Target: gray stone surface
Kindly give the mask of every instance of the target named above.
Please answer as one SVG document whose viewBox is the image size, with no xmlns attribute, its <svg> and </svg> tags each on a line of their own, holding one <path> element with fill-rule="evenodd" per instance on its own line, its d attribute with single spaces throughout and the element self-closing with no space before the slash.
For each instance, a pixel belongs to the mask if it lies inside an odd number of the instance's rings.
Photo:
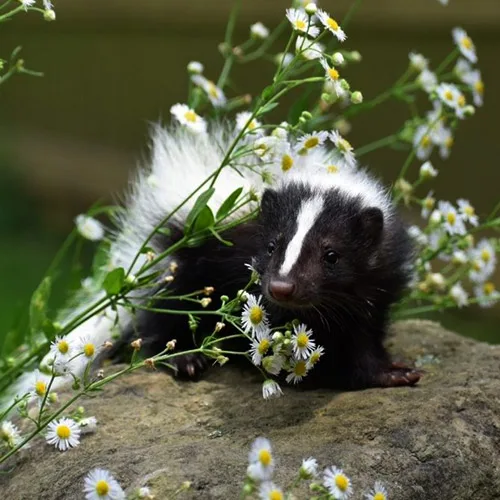
<svg viewBox="0 0 500 500">
<path fill-rule="evenodd" d="M 181 498 L 206 499 L 237 499 L 245 472 L 249 446 L 254 438 L 264 435 L 272 441 L 278 464 L 276 482 L 286 486 L 303 458 L 314 455 L 322 466 L 337 464 L 351 477 L 357 499 L 378 478 L 387 485 L 392 499 L 491 500 L 500 498 L 500 348 L 460 337 L 431 322 L 409 321 L 395 325 L 388 344 L 395 357 L 409 361 L 424 361 L 425 376 L 415 388 L 373 389 L 356 392 L 336 393 L 324 390 L 304 391 L 286 387 L 284 398 L 265 402 L 261 399 L 259 379 L 231 368 L 214 369 L 199 383 L 181 383 L 160 372 L 135 373 L 112 384 L 100 396 L 82 402 L 89 413 L 100 420 L 97 433 L 84 437 L 78 448 L 62 453 L 38 441 L 17 460 L 10 463 L 14 470 L 0 476 L 1 499 L 81 499 L 83 478 L 90 468 L 98 466 L 110 469 L 121 484 L 129 488 L 149 484 L 159 499 L 166 499 L 184 480 L 192 481 L 192 490 Z M 296 498 L 308 498 L 299 491 Z"/>
</svg>

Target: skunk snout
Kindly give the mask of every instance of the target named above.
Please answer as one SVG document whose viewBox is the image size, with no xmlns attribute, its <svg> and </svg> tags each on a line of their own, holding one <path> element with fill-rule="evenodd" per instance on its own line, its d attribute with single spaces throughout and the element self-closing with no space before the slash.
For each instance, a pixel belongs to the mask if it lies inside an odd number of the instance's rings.
<svg viewBox="0 0 500 500">
<path fill-rule="evenodd" d="M 269 293 L 276 301 L 283 302 L 291 300 L 293 298 L 296 287 L 295 283 L 290 281 L 272 280 L 269 284 Z"/>
</svg>

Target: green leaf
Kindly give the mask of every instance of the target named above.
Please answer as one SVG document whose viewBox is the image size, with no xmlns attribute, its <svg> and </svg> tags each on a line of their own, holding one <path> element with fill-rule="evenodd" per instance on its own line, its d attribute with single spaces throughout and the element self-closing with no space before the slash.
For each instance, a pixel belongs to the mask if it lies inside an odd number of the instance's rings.
<svg viewBox="0 0 500 500">
<path fill-rule="evenodd" d="M 172 231 L 171 230 L 170 228 L 166 227 L 162 227 L 158 229 L 157 230 L 156 232 L 163 235 L 168 237 L 171 236 Z"/>
<path fill-rule="evenodd" d="M 51 291 L 52 282 L 51 277 L 47 276 L 42 281 L 31 297 L 29 312 L 30 324 L 30 330 L 32 337 L 39 333 L 42 328 L 42 326 L 47 319 L 47 315 L 48 303 Z"/>
<path fill-rule="evenodd" d="M 201 211 L 195 221 L 193 228 L 194 232 L 200 232 L 214 225 L 214 216 L 212 210 L 206 205 Z"/>
<path fill-rule="evenodd" d="M 272 96 L 274 92 L 274 87 L 270 85 L 264 88 L 261 94 L 262 99 L 265 100 L 266 100 Z"/>
<path fill-rule="evenodd" d="M 113 270 L 108 273 L 105 278 L 103 282 L 103 287 L 108 295 L 113 295 L 118 294 L 121 290 L 123 286 L 125 279 L 125 270 L 121 267 Z"/>
<path fill-rule="evenodd" d="M 231 210 L 234 206 L 236 202 L 243 190 L 242 186 L 231 193 L 222 204 L 218 210 L 216 214 L 216 220 L 220 220 L 226 217 L 226 216 Z"/>
<path fill-rule="evenodd" d="M 257 116 L 261 116 L 267 113 L 268 113 L 279 105 L 279 102 L 275 102 L 264 105 L 261 109 L 260 107 L 260 109 L 256 115 Z"/>
<path fill-rule="evenodd" d="M 189 233 L 195 221 L 214 193 L 215 189 L 210 187 L 209 189 L 200 194 L 191 210 L 186 219 L 184 231 L 185 235 Z"/>
</svg>

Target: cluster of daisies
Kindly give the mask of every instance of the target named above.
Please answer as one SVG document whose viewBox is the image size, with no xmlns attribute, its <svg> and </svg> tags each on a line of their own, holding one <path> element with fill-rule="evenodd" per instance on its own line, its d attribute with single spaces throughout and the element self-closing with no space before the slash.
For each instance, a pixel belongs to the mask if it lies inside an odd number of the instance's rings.
<svg viewBox="0 0 500 500">
<path fill-rule="evenodd" d="M 454 78 L 457 84 L 438 81 L 441 76 L 430 70 L 428 60 L 420 53 L 409 53 L 410 67 L 417 73 L 416 82 L 429 96 L 433 104 L 433 110 L 427 113 L 426 117 L 416 129 L 413 138 L 413 144 L 418 158 L 422 160 L 428 159 L 436 147 L 442 159 L 448 158 L 454 139 L 451 125 L 456 119 L 460 120 L 473 115 L 475 111 L 474 106 L 468 103 L 466 96 L 460 88 L 465 88 L 471 95 L 475 106 L 483 106 L 484 86 L 480 70 L 473 68 L 472 64 L 477 63 L 477 54 L 473 41 L 462 28 L 457 27 L 452 31 L 457 53 L 461 54 L 450 76 Z"/>
<path fill-rule="evenodd" d="M 271 444 L 267 438 L 259 437 L 252 443 L 249 455 L 249 464 L 247 468 L 247 479 L 244 485 L 243 492 L 243 497 L 258 495 L 259 500 L 283 500 L 287 498 L 296 498 L 291 491 L 286 492 L 273 482 L 273 476 L 275 468 L 275 461 Z M 354 492 L 350 478 L 339 468 L 334 466 L 326 467 L 321 474 L 316 458 L 310 457 L 302 460 L 293 488 L 305 483 L 314 498 L 329 498 L 337 500 L 344 500 L 350 498 Z M 366 500 L 388 500 L 387 491 L 383 484 L 377 481 L 371 491 L 363 495 Z"/>
<path fill-rule="evenodd" d="M 245 292 L 240 295 L 240 300 L 245 301 L 241 318 L 242 325 L 246 333 L 251 335 L 250 357 L 255 366 L 261 366 L 266 374 L 277 376 L 284 370 L 288 373 L 286 377 L 286 382 L 296 384 L 302 380 L 320 359 L 324 351 L 323 347 L 317 346 L 312 336 L 312 331 L 304 324 L 293 324 L 290 329 L 283 331 L 270 328 L 268 315 L 262 304 L 262 296 L 257 297 Z M 265 399 L 282 396 L 282 391 L 278 383 L 270 378 L 263 383 L 262 392 Z"/>
</svg>

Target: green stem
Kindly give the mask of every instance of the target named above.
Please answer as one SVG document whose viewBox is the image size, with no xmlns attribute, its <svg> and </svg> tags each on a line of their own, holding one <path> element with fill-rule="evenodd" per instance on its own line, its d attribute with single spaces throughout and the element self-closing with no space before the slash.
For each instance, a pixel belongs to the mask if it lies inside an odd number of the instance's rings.
<svg viewBox="0 0 500 500">
<path fill-rule="evenodd" d="M 441 72 L 445 70 L 458 56 L 460 54 L 460 50 L 457 48 L 455 48 L 440 64 L 436 70 L 435 72 L 437 76 L 439 76 Z"/>
<path fill-rule="evenodd" d="M 356 157 L 360 157 L 366 154 L 381 148 L 395 144 L 399 141 L 399 134 L 397 133 L 380 139 L 361 147 L 356 150 Z"/>
<path fill-rule="evenodd" d="M 0 15 L 0 23 L 5 21 L 9 19 L 18 13 L 25 10 L 24 6 L 22 5 L 20 5 L 20 6 L 5 14 Z M 5 3 L 4 6 L 6 5 Z"/>
<path fill-rule="evenodd" d="M 363 0 L 355 0 L 353 4 L 351 6 L 347 13 L 344 17 L 341 23 L 343 29 L 345 30 L 348 25 L 355 14 L 360 7 Z"/>
</svg>

